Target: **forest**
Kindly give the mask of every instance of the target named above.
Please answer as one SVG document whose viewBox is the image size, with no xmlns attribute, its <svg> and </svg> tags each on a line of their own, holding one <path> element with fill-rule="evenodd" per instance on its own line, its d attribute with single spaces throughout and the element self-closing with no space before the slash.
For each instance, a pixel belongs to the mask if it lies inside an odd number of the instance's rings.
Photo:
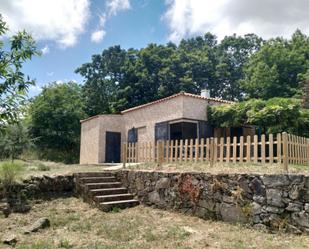
<svg viewBox="0 0 309 249">
<path fill-rule="evenodd" d="M 122 110 L 168 96 L 181 91 L 198 94 L 203 89 L 209 89 L 212 97 L 235 101 L 234 105 L 214 107 L 210 111 L 210 122 L 217 127 L 231 127 L 243 124 L 253 124 L 259 126 L 265 133 L 286 131 L 309 137 L 309 37 L 297 29 L 289 40 L 279 37 L 265 40 L 254 34 L 225 36 L 221 41 L 212 33 L 183 40 L 178 44 L 171 43 L 163 44 L 150 44 L 143 48 L 137 49 L 132 48 L 124 49 L 119 44 L 105 49 L 101 53 L 93 55 L 90 61 L 79 66 L 75 72 L 83 77 L 83 82 L 69 82 L 63 83 L 47 82 L 40 94 L 32 98 L 28 97 L 28 88 L 36 82 L 31 77 L 23 73 L 23 64 L 40 54 L 32 37 L 24 31 L 16 34 L 7 43 L 0 41 L 0 158 L 27 156 L 68 163 L 77 162 L 79 154 L 80 120 L 98 114 L 118 113 Z M 0 35 L 4 35 L 8 30 L 6 23 L 0 18 Z"/>
</svg>

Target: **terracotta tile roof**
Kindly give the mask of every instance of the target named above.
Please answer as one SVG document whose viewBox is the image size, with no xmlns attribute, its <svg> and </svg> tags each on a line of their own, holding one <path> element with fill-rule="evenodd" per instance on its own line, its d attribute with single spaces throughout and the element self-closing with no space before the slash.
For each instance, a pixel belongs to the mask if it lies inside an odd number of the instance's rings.
<svg viewBox="0 0 309 249">
<path fill-rule="evenodd" d="M 203 97 L 199 95 L 184 92 L 180 92 L 180 93 L 175 94 L 152 102 L 141 105 L 131 108 L 125 110 L 120 113 L 123 114 L 132 111 L 142 108 L 159 103 L 166 101 L 179 96 L 186 96 L 201 99 L 211 101 L 218 102 L 226 104 L 231 104 L 235 102 L 220 99 L 218 98 L 213 98 Z"/>
</svg>

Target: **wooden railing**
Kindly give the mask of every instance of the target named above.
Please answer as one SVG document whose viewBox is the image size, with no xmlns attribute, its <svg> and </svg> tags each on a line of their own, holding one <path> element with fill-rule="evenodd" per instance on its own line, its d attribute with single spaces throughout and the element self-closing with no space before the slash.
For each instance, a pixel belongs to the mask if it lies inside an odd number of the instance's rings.
<svg viewBox="0 0 309 249">
<path fill-rule="evenodd" d="M 124 163 L 150 162 L 156 162 L 160 164 L 164 162 L 210 162 L 211 165 L 218 162 L 247 163 L 277 163 L 282 164 L 285 169 L 291 164 L 309 165 L 309 139 L 289 134 L 285 133 L 274 135 L 272 134 L 268 135 L 240 137 L 215 138 L 199 139 L 162 141 L 152 142 L 126 143 L 122 144 L 122 162 Z"/>
</svg>

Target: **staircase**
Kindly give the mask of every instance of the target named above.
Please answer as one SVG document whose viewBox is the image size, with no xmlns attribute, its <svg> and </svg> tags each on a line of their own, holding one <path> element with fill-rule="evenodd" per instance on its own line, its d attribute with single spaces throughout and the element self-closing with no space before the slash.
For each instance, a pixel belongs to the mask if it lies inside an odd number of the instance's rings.
<svg viewBox="0 0 309 249">
<path fill-rule="evenodd" d="M 109 212 L 115 208 L 121 208 L 121 209 L 135 206 L 139 204 L 139 201 L 134 199 L 133 195 L 129 193 L 127 189 L 123 187 L 121 182 L 117 181 L 117 180 L 112 172 L 90 172 L 86 173 L 79 173 L 75 174 L 76 184 L 76 193 L 83 197 L 84 201 L 85 201 L 97 207 L 103 211 Z"/>
</svg>

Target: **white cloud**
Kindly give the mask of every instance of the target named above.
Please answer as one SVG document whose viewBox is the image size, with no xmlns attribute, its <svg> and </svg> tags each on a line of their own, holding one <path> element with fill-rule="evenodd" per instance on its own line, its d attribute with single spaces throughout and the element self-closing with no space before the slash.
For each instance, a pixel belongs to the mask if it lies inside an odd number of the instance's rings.
<svg viewBox="0 0 309 249">
<path fill-rule="evenodd" d="M 64 81 L 62 80 L 56 80 L 55 83 L 59 85 L 64 83 Z"/>
<path fill-rule="evenodd" d="M 42 90 L 42 87 L 41 87 L 37 85 L 31 85 L 29 88 L 29 96 L 34 96 L 40 94 Z"/>
<path fill-rule="evenodd" d="M 0 10 L 11 31 L 14 32 L 24 29 L 32 33 L 35 39 L 40 40 L 52 40 L 57 42 L 61 47 L 69 47 L 75 45 L 80 34 L 84 33 L 84 28 L 90 15 L 90 0 L 13 0 L 1 0 L 0 5 Z"/>
<path fill-rule="evenodd" d="M 97 43 L 101 42 L 103 39 L 106 32 L 103 30 L 96 30 L 98 31 L 94 31 L 91 35 L 91 41 Z"/>
<path fill-rule="evenodd" d="M 107 14 L 111 16 L 112 15 L 116 15 L 119 11 L 126 10 L 131 8 L 129 0 L 109 0 L 106 2 Z"/>
<path fill-rule="evenodd" d="M 46 45 L 41 49 L 42 54 L 44 55 L 49 53 L 50 51 L 49 47 L 50 46 Z"/>
<path fill-rule="evenodd" d="M 91 41 L 97 43 L 101 42 L 103 39 L 106 33 L 105 29 L 104 31 L 106 21 L 113 16 L 117 15 L 119 11 L 122 11 L 127 10 L 131 8 L 130 1 L 128 0 L 107 0 L 106 3 L 105 8 L 105 12 L 104 10 L 103 14 L 99 15 L 99 23 L 97 28 L 91 35 Z"/>
<path fill-rule="evenodd" d="M 54 74 L 54 72 L 47 72 L 47 76 L 52 77 Z"/>
<path fill-rule="evenodd" d="M 169 39 L 174 42 L 179 42 L 180 39 L 195 35 L 203 34 L 209 31 L 215 34 L 221 39 L 226 35 L 230 35 L 234 33 L 241 35 L 248 33 L 255 33 L 265 38 L 269 38 L 275 36 L 281 36 L 288 37 L 298 28 L 304 32 L 309 34 L 309 17 L 308 19 L 309 4 L 309 0 L 249 0 L 192 0 L 166 0 L 166 4 L 168 8 L 163 17 L 167 24 L 170 30 Z"/>
</svg>

